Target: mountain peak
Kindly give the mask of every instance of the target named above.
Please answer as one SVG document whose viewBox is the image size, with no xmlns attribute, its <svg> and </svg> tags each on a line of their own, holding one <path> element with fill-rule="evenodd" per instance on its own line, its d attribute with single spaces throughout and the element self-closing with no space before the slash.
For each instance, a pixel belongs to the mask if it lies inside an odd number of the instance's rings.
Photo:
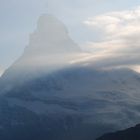
<svg viewBox="0 0 140 140">
<path fill-rule="evenodd" d="M 59 30 L 64 31 L 62 32 L 68 33 L 68 32 L 64 24 L 58 19 L 54 16 L 50 14 L 43 14 L 39 17 L 37 25 L 37 30 L 41 32 L 47 32 L 51 31 L 51 33 L 55 31 L 55 32 Z"/>
<path fill-rule="evenodd" d="M 25 50 L 29 55 L 34 53 L 35 54 L 40 52 L 41 56 L 43 54 L 47 55 L 54 54 L 71 53 L 71 52 L 74 53 L 81 52 L 80 48 L 70 37 L 68 33 L 68 31 L 64 24 L 58 19 L 54 16 L 49 14 L 44 14 L 40 16 L 37 23 L 37 27 L 35 31 L 30 35 L 29 45 L 28 46 Z"/>
<path fill-rule="evenodd" d="M 29 43 L 27 47 L 25 49 L 23 54 L 11 67 L 6 70 L 2 78 L 3 79 L 7 79 L 2 81 L 11 81 L 10 85 L 14 81 L 19 81 L 16 79 L 22 79 L 21 76 L 26 80 L 27 79 L 31 79 L 37 76 L 41 73 L 42 75 L 42 71 L 46 73 L 51 71 L 60 69 L 68 65 L 71 60 L 75 59 L 76 56 L 82 52 L 79 46 L 71 39 L 65 26 L 61 21 L 54 16 L 48 14 L 44 14 L 39 17 L 37 24 L 37 27 L 34 32 L 30 35 Z M 25 80 L 20 80 L 23 81 Z"/>
</svg>

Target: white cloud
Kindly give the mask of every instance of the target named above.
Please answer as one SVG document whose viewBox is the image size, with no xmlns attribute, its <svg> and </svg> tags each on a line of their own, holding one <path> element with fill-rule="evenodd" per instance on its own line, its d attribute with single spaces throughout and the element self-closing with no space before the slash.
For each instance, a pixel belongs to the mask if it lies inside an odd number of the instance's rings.
<svg viewBox="0 0 140 140">
<path fill-rule="evenodd" d="M 140 73 L 140 65 L 136 65 L 132 67 L 135 71 Z"/>
<path fill-rule="evenodd" d="M 4 72 L 4 68 L 3 70 L 0 66 L 0 75 L 1 77 Z"/>
<path fill-rule="evenodd" d="M 135 32 L 137 29 L 140 30 L 139 24 L 140 22 L 140 7 L 138 7 L 136 8 L 131 10 L 115 12 L 112 12 L 101 15 L 91 18 L 84 22 L 89 26 L 93 27 L 97 27 L 104 30 L 104 32 L 110 36 L 116 37 L 121 35 L 122 36 L 126 36 L 131 33 L 135 33 Z M 113 34 L 116 33 L 118 34 Z"/>
<path fill-rule="evenodd" d="M 102 36 L 101 41 L 97 42 L 92 42 L 88 44 L 88 48 L 89 48 L 97 53 L 95 54 L 101 54 L 100 60 L 104 59 L 105 56 L 107 61 L 103 60 L 104 63 L 109 63 L 113 65 L 138 65 L 140 64 L 139 59 L 140 61 L 140 38 L 139 40 L 140 34 L 140 7 L 136 7 L 136 8 L 130 10 L 113 12 L 108 13 L 91 18 L 90 18 L 84 22 L 87 26 L 94 30 L 98 28 L 101 32 Z M 109 59 L 112 58 L 114 59 Z"/>
</svg>

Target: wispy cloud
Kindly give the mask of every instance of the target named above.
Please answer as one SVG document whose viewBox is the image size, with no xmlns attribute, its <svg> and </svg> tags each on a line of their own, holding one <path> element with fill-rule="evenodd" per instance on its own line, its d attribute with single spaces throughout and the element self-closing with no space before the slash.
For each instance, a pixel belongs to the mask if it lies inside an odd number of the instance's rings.
<svg viewBox="0 0 140 140">
<path fill-rule="evenodd" d="M 136 7 L 136 8 L 129 10 L 122 11 L 118 11 L 107 13 L 91 18 L 83 22 L 94 31 L 94 29 L 98 30 L 97 29 L 101 32 L 102 36 L 101 40 L 98 42 L 92 42 L 88 44 L 88 47 L 99 55 L 100 53 L 101 55 L 100 59 L 104 59 L 102 63 L 109 63 L 109 61 L 111 65 L 138 65 L 140 64 L 139 59 L 140 61 L 140 38 L 139 40 L 140 32 L 140 7 Z M 104 57 L 106 57 L 106 62 L 104 58 Z"/>
<path fill-rule="evenodd" d="M 0 78 L 1 76 L 4 72 L 4 69 L 0 67 Z"/>
</svg>

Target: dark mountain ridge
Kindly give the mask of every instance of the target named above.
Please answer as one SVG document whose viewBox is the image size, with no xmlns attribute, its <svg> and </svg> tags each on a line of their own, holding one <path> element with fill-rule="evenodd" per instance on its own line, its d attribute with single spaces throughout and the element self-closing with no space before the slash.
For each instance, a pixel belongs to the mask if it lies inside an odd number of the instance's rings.
<svg viewBox="0 0 140 140">
<path fill-rule="evenodd" d="M 96 140 L 140 140 L 140 124 L 139 124 L 134 127 L 129 128 L 125 130 L 119 131 L 112 133 L 110 133 L 106 134 Z"/>
</svg>

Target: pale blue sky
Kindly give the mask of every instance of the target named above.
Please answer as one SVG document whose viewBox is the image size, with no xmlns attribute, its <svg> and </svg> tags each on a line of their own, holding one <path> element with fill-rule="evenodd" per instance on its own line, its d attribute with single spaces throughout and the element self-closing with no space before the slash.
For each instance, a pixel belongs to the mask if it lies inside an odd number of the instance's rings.
<svg viewBox="0 0 140 140">
<path fill-rule="evenodd" d="M 88 41 L 94 41 L 98 40 L 98 35 L 97 33 L 90 30 L 90 29 L 83 25 L 83 22 L 90 17 L 108 12 L 114 11 L 129 10 L 129 9 L 140 5 L 140 0 L 84 0 L 4 0 L 0 0 L 0 39 L 0 69 L 3 70 L 7 68 L 9 66 L 22 54 L 23 50 L 28 43 L 28 38 L 30 33 L 34 30 L 36 26 L 36 22 L 39 16 L 43 13 L 47 13 L 47 12 L 51 13 L 55 15 L 64 22 L 69 30 L 72 37 L 77 43 L 82 44 Z"/>
</svg>

